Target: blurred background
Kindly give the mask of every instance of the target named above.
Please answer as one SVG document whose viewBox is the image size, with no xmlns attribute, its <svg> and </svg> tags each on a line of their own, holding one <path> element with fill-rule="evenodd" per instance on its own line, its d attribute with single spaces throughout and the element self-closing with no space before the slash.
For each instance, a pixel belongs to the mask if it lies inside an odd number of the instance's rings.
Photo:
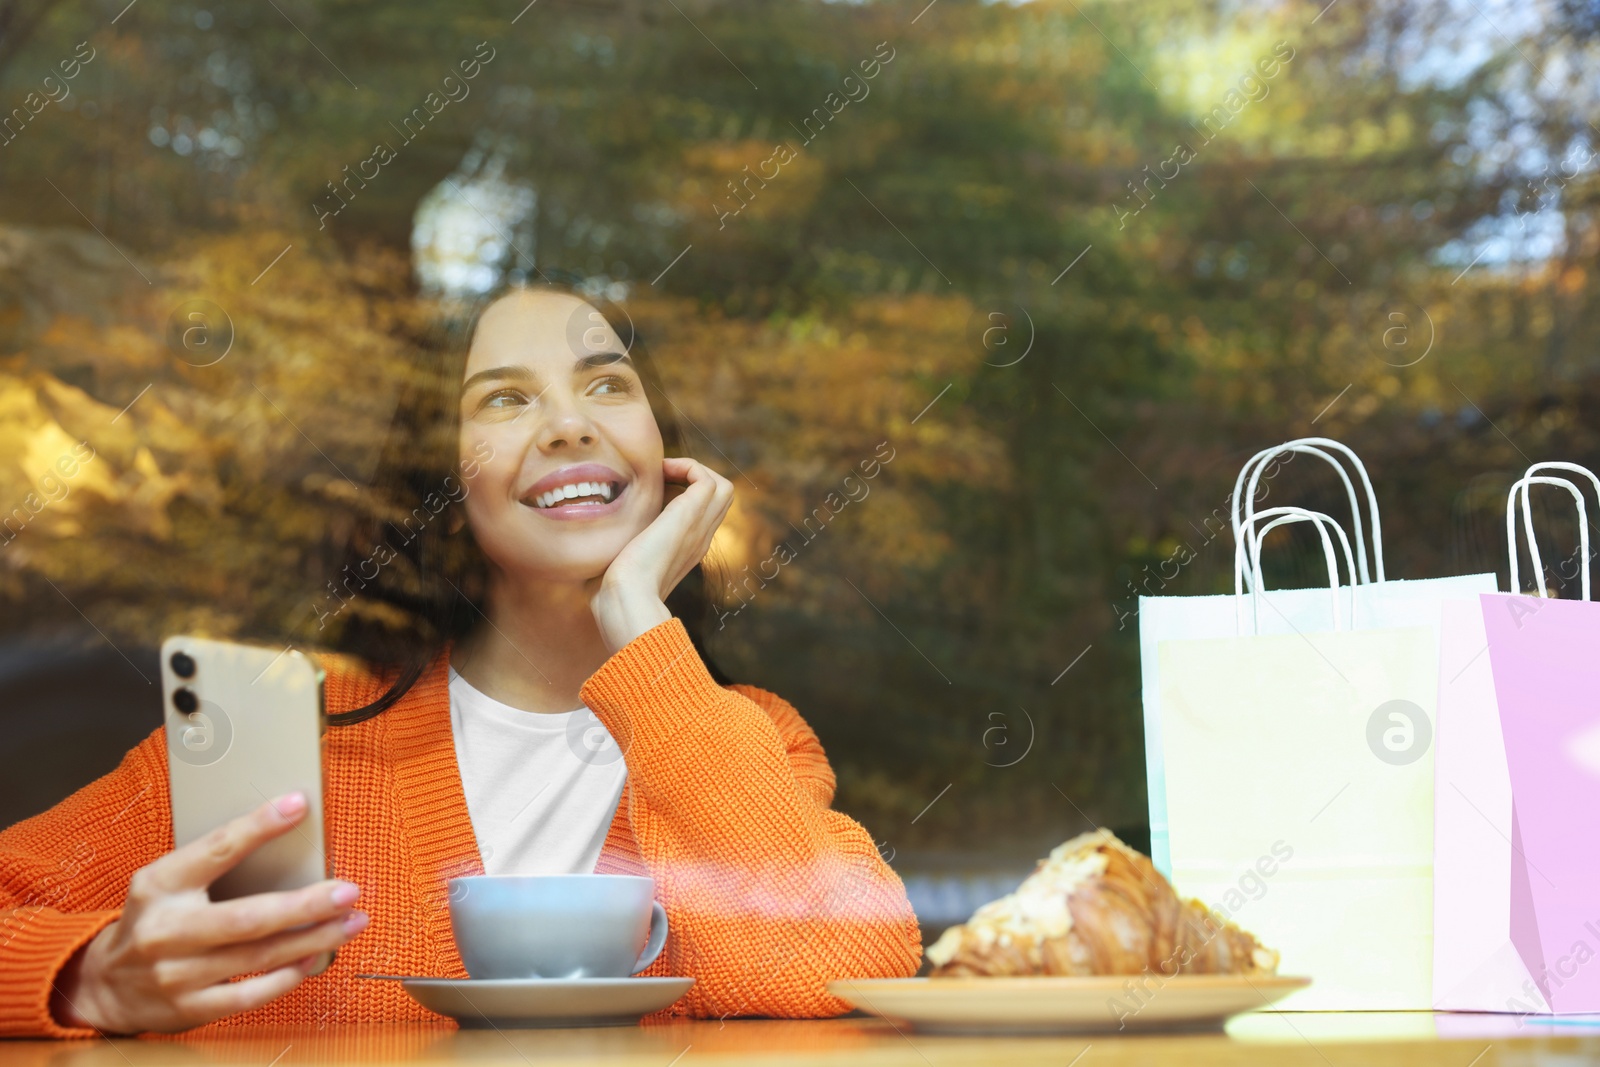
<svg viewBox="0 0 1600 1067">
<path fill-rule="evenodd" d="M 728 673 L 788 697 L 818 730 L 839 778 L 837 806 L 866 824 L 934 930 L 1012 886 L 1050 847 L 1095 823 L 1147 848 L 1136 596 L 1231 591 L 1230 493 L 1240 464 L 1260 447 L 1311 433 L 1342 439 L 1365 458 L 1378 489 L 1390 577 L 1505 571 L 1505 487 L 1532 460 L 1600 463 L 1600 314 L 1596 313 L 1600 140 L 1600 5 L 1591 0 L 1449 0 L 757 3 L 753 0 L 327 0 L 0 0 L 0 824 L 36 813 L 102 772 L 161 721 L 154 648 L 168 632 L 194 631 L 317 647 L 327 570 L 386 430 L 399 378 L 443 302 L 558 267 L 623 305 L 648 337 L 696 456 L 735 480 L 739 497 L 716 546 L 732 609 L 713 646 Z M 1271 499 L 1349 513 L 1332 473 L 1302 459 L 1270 479 Z M 1284 530 L 1267 572 L 1276 586 L 1325 582 L 1311 536 Z M 1569 555 L 1577 533 L 1551 501 L 1546 559 Z M 844 482 L 875 457 L 876 478 Z"/>
</svg>

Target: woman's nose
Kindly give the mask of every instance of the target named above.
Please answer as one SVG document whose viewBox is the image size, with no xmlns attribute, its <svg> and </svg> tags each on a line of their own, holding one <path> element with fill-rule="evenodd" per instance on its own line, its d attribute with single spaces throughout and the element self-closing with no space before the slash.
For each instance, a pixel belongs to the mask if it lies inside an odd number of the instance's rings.
<svg viewBox="0 0 1600 1067">
<path fill-rule="evenodd" d="M 579 408 L 568 399 L 562 398 L 549 403 L 536 430 L 537 445 L 544 451 L 552 451 L 575 445 L 587 445 L 595 443 L 596 435 L 594 425 Z"/>
</svg>

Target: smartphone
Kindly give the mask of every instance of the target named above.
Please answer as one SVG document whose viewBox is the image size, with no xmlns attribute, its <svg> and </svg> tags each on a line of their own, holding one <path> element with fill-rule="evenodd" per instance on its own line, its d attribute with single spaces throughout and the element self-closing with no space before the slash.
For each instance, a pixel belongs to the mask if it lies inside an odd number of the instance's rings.
<svg viewBox="0 0 1600 1067">
<path fill-rule="evenodd" d="M 262 845 L 210 886 L 210 898 L 217 901 L 258 893 L 300 888 L 332 876 L 324 842 L 321 740 L 325 722 L 323 671 L 307 656 L 295 650 L 266 648 L 189 636 L 172 636 L 162 644 L 161 663 L 174 841 L 179 847 L 283 794 L 298 790 L 308 798 L 308 814 L 293 830 Z"/>
</svg>

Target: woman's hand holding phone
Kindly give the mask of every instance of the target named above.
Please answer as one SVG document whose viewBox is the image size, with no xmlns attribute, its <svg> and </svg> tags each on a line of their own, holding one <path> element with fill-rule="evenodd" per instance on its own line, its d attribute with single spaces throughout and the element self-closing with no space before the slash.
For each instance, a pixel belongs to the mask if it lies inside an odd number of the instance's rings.
<svg viewBox="0 0 1600 1067">
<path fill-rule="evenodd" d="M 269 802 L 141 868 L 132 877 L 122 914 L 77 954 L 58 978 L 51 1009 L 60 1022 L 112 1033 L 183 1030 L 265 1004 L 290 991 L 315 969 L 321 956 L 357 936 L 368 925 L 368 915 L 352 908 L 360 889 L 351 883 L 331 879 L 294 891 L 263 893 L 212 903 L 206 888 L 265 842 L 289 832 L 306 816 L 307 799 L 299 792 Z M 240 982 L 230 980 L 245 973 L 255 975 Z"/>
<path fill-rule="evenodd" d="M 664 604 L 665 598 L 704 557 L 733 500 L 732 482 L 694 459 L 671 457 L 662 462 L 667 488 L 676 484 L 686 486 L 680 494 L 666 501 L 660 515 L 626 545 L 609 566 L 591 603 L 601 634 L 613 654 L 636 637 L 671 617 Z"/>
</svg>

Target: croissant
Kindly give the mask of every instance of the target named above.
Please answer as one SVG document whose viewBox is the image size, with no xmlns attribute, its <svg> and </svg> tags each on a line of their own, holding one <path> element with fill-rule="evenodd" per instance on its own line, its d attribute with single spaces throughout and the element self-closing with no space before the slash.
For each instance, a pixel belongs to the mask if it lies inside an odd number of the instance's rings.
<svg viewBox="0 0 1600 1067">
<path fill-rule="evenodd" d="M 1273 974 L 1279 955 L 1196 899 L 1182 900 L 1149 860 L 1104 829 L 1078 836 L 1057 847 L 1014 892 L 980 907 L 967 922 L 947 929 L 927 951 L 932 977 L 973 976 L 1185 974 Z"/>
</svg>

